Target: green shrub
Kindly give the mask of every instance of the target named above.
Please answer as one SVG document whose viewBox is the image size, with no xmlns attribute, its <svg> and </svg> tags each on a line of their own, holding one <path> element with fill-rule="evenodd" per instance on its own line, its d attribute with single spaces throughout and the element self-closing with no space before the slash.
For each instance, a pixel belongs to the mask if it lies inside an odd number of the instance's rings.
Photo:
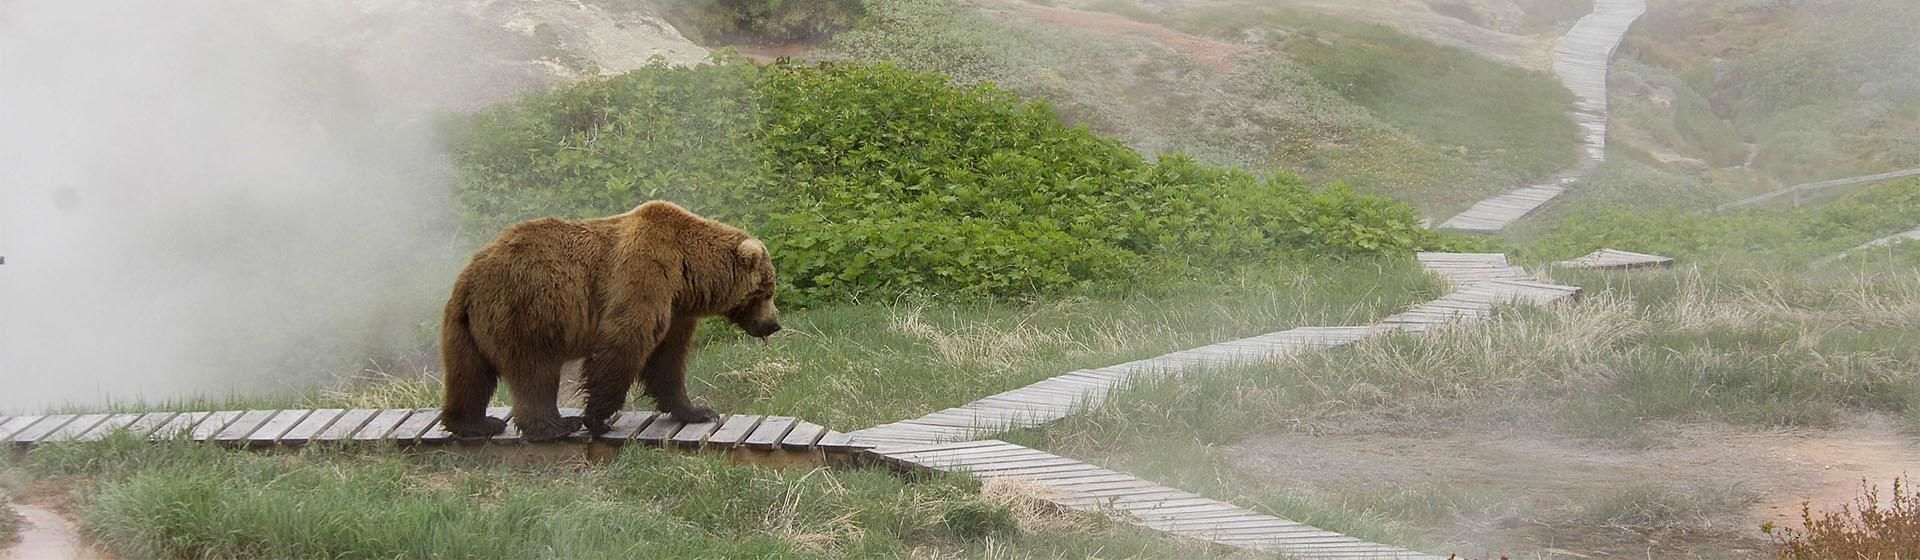
<svg viewBox="0 0 1920 560">
<path fill-rule="evenodd" d="M 1148 266 L 1215 266 L 1304 255 L 1351 256 L 1403 252 L 1448 242 L 1418 227 L 1410 207 L 1338 186 L 1316 191 L 1289 174 L 1262 179 L 1169 153 L 1154 164 L 1119 143 L 1061 123 L 1045 103 L 1026 103 L 989 83 L 957 87 L 941 76 L 881 65 L 847 64 L 754 66 L 734 58 L 695 68 L 652 66 L 526 98 L 480 113 L 455 131 L 461 195 L 474 227 L 487 232 L 537 215 L 590 216 L 620 213 L 647 199 L 670 198 L 706 216 L 743 226 L 767 241 L 795 304 L 913 291 L 971 296 L 1019 296 L 1126 280 Z"/>
</svg>

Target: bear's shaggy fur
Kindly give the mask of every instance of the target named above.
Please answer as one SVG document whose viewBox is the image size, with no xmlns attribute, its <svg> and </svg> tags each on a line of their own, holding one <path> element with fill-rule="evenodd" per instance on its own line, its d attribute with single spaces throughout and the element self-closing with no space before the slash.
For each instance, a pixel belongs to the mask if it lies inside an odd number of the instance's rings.
<svg viewBox="0 0 1920 560">
<path fill-rule="evenodd" d="M 443 424 L 459 437 L 489 437 L 503 432 L 507 422 L 484 414 L 498 379 L 504 379 L 513 398 L 512 418 L 527 440 L 551 440 L 574 433 L 583 423 L 595 435 L 608 431 L 606 420 L 622 408 L 637 372 L 658 408 L 685 422 L 713 421 L 717 414 L 690 401 L 684 385 L 684 365 L 699 319 L 719 314 L 752 336 L 764 338 L 780 329 L 774 304 L 776 273 L 764 245 L 742 230 L 694 214 L 668 201 L 650 201 L 622 215 L 583 220 L 538 219 L 513 226 L 479 250 L 457 279 L 443 316 L 442 349 L 445 370 Z M 563 362 L 584 357 L 585 417 L 560 417 L 556 406 Z"/>
</svg>

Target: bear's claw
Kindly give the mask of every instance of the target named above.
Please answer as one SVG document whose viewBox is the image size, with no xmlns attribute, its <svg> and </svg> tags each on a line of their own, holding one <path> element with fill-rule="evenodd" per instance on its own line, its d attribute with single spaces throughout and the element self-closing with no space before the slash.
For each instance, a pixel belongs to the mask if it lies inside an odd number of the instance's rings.
<svg viewBox="0 0 1920 560">
<path fill-rule="evenodd" d="M 584 419 L 577 416 L 568 416 L 546 421 L 518 422 L 524 440 L 530 442 L 545 442 L 557 440 L 571 435 L 580 430 Z"/>
<path fill-rule="evenodd" d="M 458 439 L 480 439 L 492 437 L 504 432 L 507 426 L 507 420 L 488 416 L 483 416 L 476 421 L 466 422 L 443 423 L 447 431 L 451 433 Z"/>
<path fill-rule="evenodd" d="M 719 415 L 711 409 L 706 407 L 696 405 L 681 409 L 666 411 L 676 419 L 687 424 L 691 424 L 715 422 L 719 419 Z"/>
</svg>

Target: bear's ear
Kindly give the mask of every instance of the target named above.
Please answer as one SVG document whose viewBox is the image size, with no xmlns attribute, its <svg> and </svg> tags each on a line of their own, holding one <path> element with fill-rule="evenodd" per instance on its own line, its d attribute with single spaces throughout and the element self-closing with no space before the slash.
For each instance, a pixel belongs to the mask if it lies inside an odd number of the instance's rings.
<svg viewBox="0 0 1920 560">
<path fill-rule="evenodd" d="M 767 258 L 767 249 L 761 241 L 753 238 L 747 238 L 740 243 L 735 249 L 736 255 L 741 261 L 749 263 L 755 263 Z"/>
</svg>

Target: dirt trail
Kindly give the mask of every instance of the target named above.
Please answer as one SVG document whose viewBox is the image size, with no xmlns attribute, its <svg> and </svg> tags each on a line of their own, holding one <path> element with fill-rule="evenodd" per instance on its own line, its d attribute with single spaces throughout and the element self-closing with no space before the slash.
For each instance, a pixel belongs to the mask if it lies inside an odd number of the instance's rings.
<svg viewBox="0 0 1920 560">
<path fill-rule="evenodd" d="M 1817 483 L 1804 490 L 1771 496 L 1762 503 L 1758 513 L 1784 526 L 1799 527 L 1802 502 L 1811 506 L 1815 513 L 1837 510 L 1839 506 L 1851 504 L 1862 494 L 1862 480 L 1877 488 L 1883 501 L 1890 491 L 1890 483 L 1897 477 L 1920 478 L 1920 443 L 1903 436 L 1883 423 L 1793 440 L 1774 452 L 1781 461 L 1812 472 Z"/>
<path fill-rule="evenodd" d="M 38 505 L 16 503 L 6 506 L 21 516 L 18 542 L 10 547 L 0 551 L 0 560 L 113 560 L 112 556 L 103 553 L 86 544 L 81 538 L 77 528 L 61 514 Z"/>
<path fill-rule="evenodd" d="M 1246 441 L 1230 448 L 1240 470 L 1275 487 L 1389 509 L 1390 518 L 1410 514 L 1390 511 L 1400 506 L 1444 507 L 1448 514 L 1414 516 L 1413 526 L 1435 538 L 1465 547 L 1457 551 L 1473 555 L 1530 554 L 1601 557 L 1714 558 L 1766 557 L 1772 545 L 1758 529 L 1764 521 L 1797 528 L 1801 501 L 1811 501 L 1816 513 L 1854 500 L 1862 478 L 1880 486 L 1883 498 L 1894 476 L 1920 474 L 1920 443 L 1881 422 L 1861 422 L 1831 431 L 1766 431 L 1715 426 L 1673 427 L 1660 444 L 1644 449 L 1610 447 L 1599 443 L 1541 434 L 1457 433 L 1428 436 L 1392 434 L 1351 434 L 1329 437 L 1282 435 Z"/>
</svg>

